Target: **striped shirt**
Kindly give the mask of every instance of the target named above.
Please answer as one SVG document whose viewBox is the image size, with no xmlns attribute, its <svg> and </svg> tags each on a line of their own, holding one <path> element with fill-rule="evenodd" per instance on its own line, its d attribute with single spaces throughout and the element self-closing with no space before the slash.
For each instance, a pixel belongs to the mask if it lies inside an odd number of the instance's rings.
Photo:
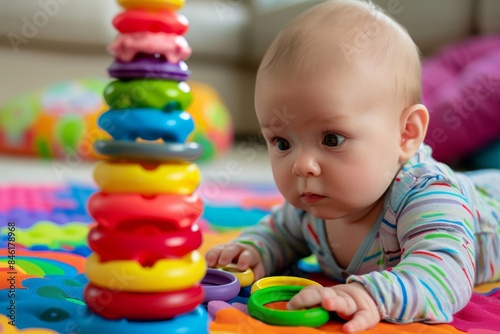
<svg viewBox="0 0 500 334">
<path fill-rule="evenodd" d="M 432 159 L 430 147 L 423 145 L 418 151 L 401 169 L 385 194 L 382 211 L 346 269 L 340 267 L 332 254 L 326 237 L 324 221 L 287 203 L 277 206 L 255 226 L 245 230 L 235 241 L 254 245 L 262 254 L 266 275 L 279 273 L 301 258 L 314 253 L 324 274 L 333 279 L 342 282 L 358 282 L 364 285 L 377 304 L 382 320 L 399 323 L 408 323 L 418 321 L 430 323 L 451 322 L 453 314 L 463 308 L 470 299 L 473 286 L 480 283 L 500 280 L 500 170 L 486 170 L 467 173 L 454 172 L 447 166 Z"/>
</svg>

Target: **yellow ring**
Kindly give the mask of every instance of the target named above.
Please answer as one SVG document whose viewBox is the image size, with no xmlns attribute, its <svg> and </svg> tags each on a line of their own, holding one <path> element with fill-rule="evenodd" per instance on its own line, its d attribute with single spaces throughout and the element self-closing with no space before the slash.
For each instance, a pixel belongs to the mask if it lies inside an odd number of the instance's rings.
<svg viewBox="0 0 500 334">
<path fill-rule="evenodd" d="M 270 277 L 266 277 L 259 280 L 255 282 L 252 286 L 251 290 L 251 294 L 256 291 L 264 288 L 269 287 L 281 285 L 294 286 L 303 286 L 316 285 L 321 286 L 321 284 L 311 280 L 303 278 L 290 276 L 272 276 Z"/>
<path fill-rule="evenodd" d="M 164 259 L 156 261 L 152 267 L 142 267 L 138 262 L 129 260 L 122 260 L 110 261 L 102 263 L 99 257 L 96 253 L 92 253 L 88 258 L 85 264 L 85 273 L 89 281 L 97 286 L 113 290 L 135 292 L 164 292 L 184 289 L 192 287 L 200 282 L 204 277 L 206 273 L 206 263 L 204 257 L 200 256 L 199 251 L 194 251 L 181 258 L 177 259 Z"/>
<path fill-rule="evenodd" d="M 137 193 L 145 195 L 149 195 L 167 193 L 186 195 L 192 194 L 198 186 L 201 180 L 201 174 L 197 165 L 193 163 L 163 164 L 154 165 L 149 168 L 137 163 L 128 163 L 120 162 L 102 161 L 96 164 L 94 171 L 94 179 L 103 192 L 114 193 Z"/>
<path fill-rule="evenodd" d="M 251 285 L 254 281 L 254 275 L 253 271 L 249 268 L 243 271 L 242 271 L 237 268 L 237 264 L 231 263 L 230 264 L 223 266 L 217 266 L 217 269 L 228 272 L 232 274 L 237 278 L 239 282 L 241 287 L 246 287 Z"/>
<path fill-rule="evenodd" d="M 185 5 L 185 0 L 118 0 L 119 5 L 126 9 L 139 8 L 150 10 L 166 10 L 175 11 L 179 9 Z"/>
</svg>

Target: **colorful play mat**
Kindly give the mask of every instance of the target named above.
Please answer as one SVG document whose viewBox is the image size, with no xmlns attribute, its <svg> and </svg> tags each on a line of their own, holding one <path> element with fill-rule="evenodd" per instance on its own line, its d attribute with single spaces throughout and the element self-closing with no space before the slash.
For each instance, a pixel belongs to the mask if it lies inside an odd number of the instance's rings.
<svg viewBox="0 0 500 334">
<path fill-rule="evenodd" d="M 88 281 L 83 272 L 85 260 L 90 253 L 86 238 L 89 228 L 93 223 L 86 210 L 87 199 L 96 189 L 92 186 L 77 184 L 58 185 L 13 185 L 0 187 L 0 278 L 0 333 L 80 333 L 94 314 L 88 311 L 83 298 L 83 290 Z M 205 211 L 199 222 L 203 232 L 203 242 L 200 252 L 204 253 L 210 247 L 233 238 L 241 228 L 254 224 L 274 205 L 283 200 L 273 186 L 252 184 L 225 186 L 202 183 L 198 191 L 205 201 Z M 460 333 L 483 334 L 500 333 L 500 284 L 490 284 L 477 287 L 468 305 L 455 316 L 452 324 L 430 325 L 421 324 L 399 325 L 381 323 L 367 333 Z M 328 323 L 318 328 L 269 326 L 248 316 L 246 312 L 247 292 L 243 291 L 231 301 L 205 305 L 211 318 L 209 326 L 211 334 L 250 333 L 298 333 L 302 334 L 341 333 L 341 321 L 332 317 Z M 161 321 L 147 322 L 116 320 L 99 323 L 95 333 L 143 333 L 156 332 L 162 325 Z M 314 259 L 305 259 L 285 274 L 308 278 L 323 284 L 329 284 L 317 271 Z M 189 316 L 176 318 L 177 322 L 183 323 L 189 328 Z M 218 197 L 210 196 L 217 187 Z M 9 237 L 16 240 L 9 243 Z"/>
</svg>

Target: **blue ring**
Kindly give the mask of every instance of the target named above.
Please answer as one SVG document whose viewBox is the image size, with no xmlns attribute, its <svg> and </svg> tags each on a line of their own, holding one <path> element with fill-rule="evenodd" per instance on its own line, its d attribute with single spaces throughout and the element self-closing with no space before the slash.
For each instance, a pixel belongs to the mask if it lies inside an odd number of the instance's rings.
<svg viewBox="0 0 500 334">
<path fill-rule="evenodd" d="M 162 139 L 166 142 L 170 142 L 183 143 L 194 129 L 194 122 L 191 116 L 188 112 L 179 110 L 171 111 L 164 111 L 159 109 L 149 108 L 131 108 L 129 109 L 111 109 L 101 114 L 98 120 L 99 127 L 110 134 L 114 140 L 124 140 L 135 141 L 138 137 L 147 140 L 153 140 Z"/>
<path fill-rule="evenodd" d="M 227 301 L 232 299 L 237 296 L 240 290 L 240 284 L 238 279 L 231 273 L 212 268 L 208 268 L 206 274 L 201 283 L 204 289 L 205 295 L 203 303 L 207 303 L 214 300 Z"/>
<path fill-rule="evenodd" d="M 130 334 L 145 333 L 170 333 L 174 334 L 178 333 L 187 334 L 208 334 L 209 322 L 208 312 L 202 306 L 198 306 L 194 311 L 183 315 L 179 315 L 171 319 L 160 321 L 131 321 L 126 319 L 110 320 L 103 318 L 87 309 L 83 315 L 75 317 L 78 326 L 75 330 L 79 329 L 81 334 L 110 333 Z"/>
</svg>

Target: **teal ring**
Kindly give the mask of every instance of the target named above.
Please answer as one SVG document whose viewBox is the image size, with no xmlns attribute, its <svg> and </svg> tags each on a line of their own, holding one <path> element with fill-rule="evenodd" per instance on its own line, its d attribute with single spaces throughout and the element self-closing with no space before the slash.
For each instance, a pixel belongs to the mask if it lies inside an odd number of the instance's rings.
<svg viewBox="0 0 500 334">
<path fill-rule="evenodd" d="M 283 285 L 268 287 L 258 290 L 251 294 L 248 303 L 248 313 L 254 318 L 271 325 L 286 326 L 295 326 L 318 327 L 325 324 L 329 321 L 329 312 L 321 307 L 316 307 L 304 310 L 276 310 L 263 306 L 269 303 L 281 301 L 288 301 L 305 287 L 301 286 L 296 286 Z"/>
</svg>

